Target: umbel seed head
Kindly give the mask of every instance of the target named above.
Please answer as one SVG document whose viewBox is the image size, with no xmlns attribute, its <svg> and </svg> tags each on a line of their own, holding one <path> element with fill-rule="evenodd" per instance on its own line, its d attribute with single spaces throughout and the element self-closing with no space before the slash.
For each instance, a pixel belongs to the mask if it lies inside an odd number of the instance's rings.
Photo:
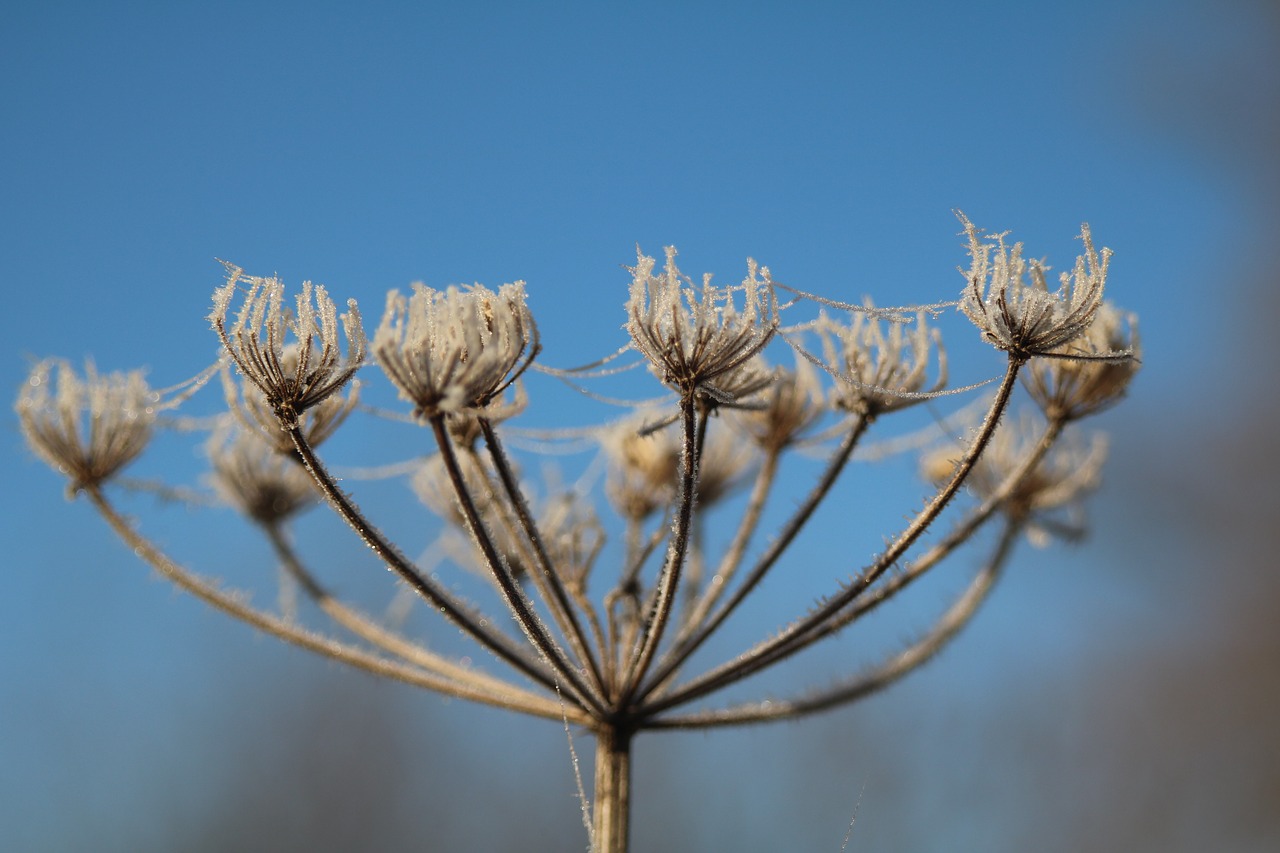
<svg viewBox="0 0 1280 853">
<path fill-rule="evenodd" d="M 99 375 L 91 362 L 86 363 L 83 378 L 67 362 L 59 359 L 47 359 L 34 365 L 15 405 L 24 437 L 34 452 L 50 465 L 70 479 L 70 491 L 96 486 L 109 478 L 142 453 L 150 439 L 161 402 L 160 395 L 148 387 L 141 371 Z"/>
<path fill-rule="evenodd" d="M 230 506 L 257 522 L 268 526 L 277 525 L 315 503 L 319 494 L 312 479 L 303 467 L 279 452 L 256 434 L 237 428 L 215 432 L 208 446 L 208 454 L 212 467 L 211 480 L 216 492 Z"/>
<path fill-rule="evenodd" d="M 998 348 L 1023 359 L 1047 354 L 1075 340 L 1088 329 L 1101 305 L 1111 250 L 1095 250 L 1088 225 L 1082 225 L 1081 236 L 1086 252 L 1077 258 L 1072 273 L 1060 273 L 1058 290 L 1050 292 L 1046 276 L 1048 267 L 1039 261 L 1023 259 L 1021 242 L 1008 247 L 1002 233 L 983 240 L 980 230 L 961 213 L 957 212 L 967 237 L 971 263 L 968 271 L 962 271 L 968 281 L 959 307 L 989 341 Z"/>
<path fill-rule="evenodd" d="M 912 318 L 896 317 L 885 320 L 874 317 L 874 306 L 866 302 L 867 312 L 852 312 L 849 325 L 843 324 L 823 314 L 814 327 L 821 341 L 826 370 L 837 380 L 830 397 L 834 409 L 875 416 L 907 407 L 924 399 L 921 394 L 936 393 L 945 387 L 947 377 L 946 356 L 937 330 L 929 327 L 924 311 Z M 927 373 L 931 360 L 937 362 L 937 377 L 931 385 L 927 385 Z"/>
<path fill-rule="evenodd" d="M 496 292 L 478 284 L 466 288 L 450 287 L 441 292 L 415 283 L 413 295 L 406 297 L 396 290 L 389 292 L 384 316 L 373 341 L 373 356 L 404 399 L 412 403 L 418 416 L 425 419 L 483 408 L 501 394 L 531 362 L 538 350 L 536 326 L 526 303 L 524 281 L 504 285 Z"/>
<path fill-rule="evenodd" d="M 1054 358 L 1032 360 L 1022 378 L 1028 392 L 1050 419 L 1076 420 L 1107 409 L 1123 398 L 1133 377 L 1140 366 L 1141 347 L 1135 315 L 1122 313 L 1109 303 L 1103 303 L 1088 331 L 1075 341 L 1059 349 Z"/>
<path fill-rule="evenodd" d="M 348 300 L 348 313 L 339 316 L 324 287 L 304 281 L 293 311 L 284 305 L 284 285 L 280 279 L 246 276 L 241 268 L 224 262 L 229 274 L 226 283 L 215 291 L 210 320 L 228 354 L 242 375 L 261 391 L 284 429 L 297 427 L 300 415 L 346 385 L 364 361 L 366 342 L 356 301 Z M 240 311 L 228 327 L 228 314 L 240 284 L 248 285 Z M 348 344 L 345 357 L 339 346 L 339 320 Z"/>
<path fill-rule="evenodd" d="M 748 261 L 748 275 L 738 287 L 712 287 L 710 274 L 704 276 L 700 289 L 675 266 L 676 248 L 666 247 L 666 264 L 660 275 L 653 275 L 655 260 L 638 252 L 637 266 L 629 268 L 633 276 L 626 308 L 628 319 L 625 325 L 634 346 L 650 363 L 651 368 L 665 384 L 682 394 L 704 393 L 716 400 L 728 400 L 731 395 L 724 390 L 725 379 L 763 350 L 777 329 L 777 304 L 768 268 L 758 268 L 753 259 Z M 743 304 L 740 311 L 734 301 L 736 294 L 741 293 Z"/>
</svg>

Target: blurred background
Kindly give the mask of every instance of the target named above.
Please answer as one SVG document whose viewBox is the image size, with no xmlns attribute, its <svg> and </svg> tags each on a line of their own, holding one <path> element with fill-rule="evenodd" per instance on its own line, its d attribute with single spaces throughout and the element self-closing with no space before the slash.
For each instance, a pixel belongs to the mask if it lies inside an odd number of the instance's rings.
<svg viewBox="0 0 1280 853">
<path fill-rule="evenodd" d="M 1108 295 L 1141 316 L 1145 363 L 1127 403 L 1100 419 L 1113 437 L 1106 486 L 1091 504 L 1092 536 L 1077 548 L 1023 549 L 984 612 L 940 659 L 884 694 L 813 720 L 744 730 L 652 735 L 637 744 L 635 850 L 838 851 L 854 816 L 849 851 L 1270 851 L 1280 848 L 1280 584 L 1276 569 L 1276 274 L 1280 191 L 1280 7 L 1262 0 L 1029 3 L 368 3 L 51 3 L 9 2 L 0 13 L 0 243 L 5 261 L 1 385 L 14 395 L 33 359 L 56 354 L 112 371 L 147 364 L 156 387 L 192 376 L 217 355 L 205 315 L 225 257 L 255 273 L 314 280 L 360 300 L 371 326 L 390 286 L 526 280 L 552 365 L 580 364 L 621 346 L 626 263 L 676 243 L 684 270 L 734 281 L 748 255 L 770 265 L 780 280 L 837 298 L 897 304 L 955 298 L 963 257 L 954 208 L 1066 268 L 1081 220 L 1115 253 Z M 23 444 L 12 409 L 3 418 L 0 608 L 0 848 L 13 851 L 585 850 L 563 729 L 373 680 L 260 636 L 159 583 Z M 223 513 L 167 506 L 148 495 L 122 498 L 149 531 L 190 565 L 271 598 L 275 574 L 268 548 Z M 358 575 L 385 580 L 347 531 L 316 510 L 297 533 L 322 575 L 359 600 Z M 424 451 L 422 435 L 381 426 L 339 435 L 332 456 L 349 465 L 375 465 Z M 402 484 L 358 485 L 411 552 L 429 542 Z M 179 441 L 130 472 L 197 485 L 201 459 Z M 876 550 L 884 530 L 870 525 L 855 543 L 817 535 L 803 556 L 810 563 Z M 945 599 L 941 589 L 887 631 L 890 642 L 909 637 Z M 839 651 L 810 661 L 793 683 L 815 683 L 849 667 Z M 609 418 L 572 396 L 537 425 Z M 999 360 L 959 360 L 957 378 L 975 382 L 999 371 Z M 777 626 L 778 615 L 731 632 L 729 650 Z M 803 604 L 826 587 L 799 582 L 778 592 Z M 920 487 L 907 486 L 887 518 L 908 512 Z M 424 635 L 449 649 L 451 632 L 431 622 Z"/>
</svg>

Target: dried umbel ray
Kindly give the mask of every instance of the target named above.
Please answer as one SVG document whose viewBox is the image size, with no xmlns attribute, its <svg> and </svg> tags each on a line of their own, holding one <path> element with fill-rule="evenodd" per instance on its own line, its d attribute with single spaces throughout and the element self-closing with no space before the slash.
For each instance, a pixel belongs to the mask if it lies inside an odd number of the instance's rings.
<svg viewBox="0 0 1280 853">
<path fill-rule="evenodd" d="M 720 287 L 682 275 L 669 248 L 664 267 L 640 253 L 625 306 L 629 346 L 667 389 L 667 401 L 596 432 L 610 467 L 605 490 L 615 521 L 581 492 L 548 492 L 531 501 L 501 437 L 528 399 L 519 380 L 540 350 L 523 283 L 392 292 L 372 345 L 367 345 L 354 301 L 341 317 L 324 288 L 306 283 L 290 307 L 279 279 L 250 277 L 231 264 L 210 318 L 225 350 L 223 381 L 231 411 L 208 448 L 218 493 L 266 535 L 286 572 L 343 634 L 318 634 L 176 563 L 116 509 L 107 489 L 119 471 L 143 453 L 163 411 L 185 396 L 150 390 L 140 373 L 106 374 L 52 360 L 36 364 L 16 403 L 23 432 L 35 453 L 69 478 L 71 493 L 85 496 L 136 554 L 180 587 L 262 631 L 370 672 L 454 696 L 583 727 L 596 738 L 593 808 L 584 812 L 592 849 L 606 853 L 627 850 L 631 794 L 630 757 L 637 732 L 784 720 L 840 705 L 884 687 L 932 657 L 973 617 L 1023 533 L 1038 542 L 1079 532 L 1078 501 L 1097 484 L 1106 443 L 1069 437 L 1073 424 L 1119 401 L 1137 368 L 1136 323 L 1102 301 L 1110 253 L 1095 250 L 1087 225 L 1082 232 L 1085 253 L 1051 291 L 1042 264 L 1022 261 L 1022 246 L 986 237 L 961 214 L 970 260 L 959 301 L 889 310 L 813 297 L 825 306 L 817 318 L 783 326 L 778 283 L 753 261 L 740 285 Z M 812 608 L 720 664 L 692 672 L 693 656 L 787 556 L 873 426 L 921 401 L 949 394 L 942 343 L 926 314 L 957 306 L 1004 357 L 1005 368 L 972 431 L 925 454 L 923 468 L 935 491 L 867 564 L 839 567 Z M 485 573 L 510 618 L 499 619 L 458 596 L 453 586 L 408 559 L 364 514 L 317 454 L 316 444 L 343 426 L 354 409 L 353 376 L 366 365 L 366 348 L 433 439 L 433 453 L 415 468 L 415 487 L 445 525 L 464 533 L 467 569 Z M 990 545 L 982 568 L 935 624 L 900 652 L 805 694 L 716 707 L 718 692 L 788 661 L 886 603 L 970 541 Z M 414 643 L 336 597 L 307 566 L 285 533 L 291 518 L 322 498 L 413 592 L 497 659 L 501 673 L 484 672 Z M 822 469 L 771 536 L 760 529 L 788 456 L 798 449 L 827 454 Z M 738 489 L 745 492 L 715 554 L 704 546 L 707 511 Z M 1006 419 L 1022 374 L 1039 415 Z M 766 364 L 763 352 L 784 340 L 795 348 L 794 369 Z M 622 560 L 611 572 L 597 564 L 616 551 Z M 950 526 L 930 532 L 950 507 Z M 604 547 L 620 528 L 621 548 Z"/>
</svg>

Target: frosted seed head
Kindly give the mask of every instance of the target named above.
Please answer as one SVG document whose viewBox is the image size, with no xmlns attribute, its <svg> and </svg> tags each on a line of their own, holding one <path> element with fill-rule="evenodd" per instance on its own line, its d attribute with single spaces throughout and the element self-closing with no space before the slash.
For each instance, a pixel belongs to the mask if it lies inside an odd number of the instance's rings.
<svg viewBox="0 0 1280 853">
<path fill-rule="evenodd" d="M 522 413 L 528 406 L 528 397 L 522 382 L 517 381 L 483 407 L 459 410 L 445 415 L 445 425 L 450 437 L 458 448 L 469 451 L 475 450 L 483 434 L 480 422 L 482 418 L 495 426 Z"/>
<path fill-rule="evenodd" d="M 874 317 L 872 303 L 866 301 L 867 312 L 851 312 L 849 324 L 840 323 L 823 313 L 813 326 L 821 343 L 823 365 L 835 380 L 828 403 L 836 410 L 874 416 L 905 408 L 944 388 L 947 380 L 946 357 L 939 333 L 928 325 L 926 313 L 920 312 L 914 318 L 886 319 Z M 928 375 L 931 360 L 936 362 L 936 377 L 930 385 Z"/>
<path fill-rule="evenodd" d="M 676 248 L 666 247 L 666 263 L 660 275 L 653 274 L 656 261 L 637 250 L 637 265 L 629 268 L 633 276 L 626 305 L 628 319 L 624 327 L 631 337 L 633 347 L 649 361 L 650 367 L 663 383 L 685 396 L 702 391 L 713 401 L 733 399 L 720 383 L 763 350 L 777 329 L 777 302 L 768 269 L 748 260 L 748 274 L 739 287 L 714 288 L 708 273 L 699 288 L 675 266 Z"/>
<path fill-rule="evenodd" d="M 676 492 L 681 450 L 671 430 L 649 428 L 658 418 L 650 413 L 639 412 L 607 429 L 601 436 L 601 444 L 609 463 L 609 472 L 606 484 L 606 495 L 617 512 L 624 518 L 639 521 L 671 503 Z"/>
<path fill-rule="evenodd" d="M 777 451 L 801 439 L 824 415 L 824 394 L 814 366 L 797 354 L 793 371 L 779 367 L 770 372 L 775 379 L 757 398 L 759 405 L 736 412 L 732 422 L 750 435 L 760 448 Z M 763 370 L 762 363 L 756 368 Z"/>
<path fill-rule="evenodd" d="M 143 452 L 152 434 L 158 411 L 163 407 L 160 395 L 148 387 L 141 371 L 99 375 L 90 361 L 86 363 L 83 377 L 78 375 L 67 361 L 47 358 L 34 366 L 22 388 L 15 406 L 22 432 L 30 448 L 49 465 L 69 478 L 71 493 L 83 488 L 96 486 L 108 479 Z"/>
<path fill-rule="evenodd" d="M 1080 338 L 1048 354 L 1047 358 L 1032 360 L 1023 376 L 1024 383 L 1032 397 L 1050 419 L 1077 420 L 1108 408 L 1123 398 L 1132 379 L 1140 367 L 1141 348 L 1136 315 L 1122 313 L 1109 303 L 1104 303 L 1099 309 L 1091 326 Z"/>
<path fill-rule="evenodd" d="M 1083 499 L 1100 485 L 1102 468 L 1108 452 L 1106 435 L 1095 433 L 1086 440 L 1077 433 L 1068 431 L 1000 504 L 1005 514 L 1026 524 L 1029 537 L 1036 546 L 1046 544 L 1051 534 L 1074 538 L 1083 535 Z M 1035 449 L 1043 432 L 1043 424 L 1037 417 L 1024 416 L 1004 421 L 994 434 L 986 450 L 978 459 L 966 483 L 968 489 L 982 500 L 992 497 L 1011 475 L 1019 469 Z M 963 455 L 963 448 L 951 444 L 924 454 L 921 463 L 921 474 L 935 483 L 943 483 L 953 475 L 956 461 Z M 1059 511 L 1067 513 L 1066 523 L 1057 517 Z"/>
<path fill-rule="evenodd" d="M 292 309 L 284 305 L 284 284 L 277 278 L 247 277 L 240 268 L 227 263 L 228 281 L 215 291 L 210 320 L 237 370 L 260 391 L 283 428 L 297 427 L 301 415 L 347 385 L 364 361 L 366 343 L 359 312 L 353 300 L 348 302 L 348 312 L 340 317 L 325 288 L 305 281 Z M 235 294 L 246 284 L 242 305 L 233 322 L 228 321 Z M 346 355 L 341 352 L 340 335 L 346 337 Z"/>
<path fill-rule="evenodd" d="M 467 524 L 442 456 L 437 453 L 427 458 L 410 480 L 411 487 L 421 502 L 436 515 L 459 529 L 466 530 Z M 475 454 L 459 453 L 456 457 L 468 493 L 481 515 L 486 514 L 493 502 L 494 496 L 491 476 Z"/>
<path fill-rule="evenodd" d="M 232 376 L 230 365 L 224 361 L 221 376 L 225 399 L 230 413 L 242 428 L 257 435 L 277 453 L 291 457 L 297 450 L 288 432 L 284 430 L 274 408 L 259 388 L 242 375 L 238 381 Z M 312 447 L 317 447 L 335 433 L 360 402 L 360 380 L 352 379 L 345 387 L 309 408 L 298 417 L 297 424 L 307 443 Z M 281 363 L 287 373 L 295 363 L 300 348 L 294 342 L 283 349 Z"/>
<path fill-rule="evenodd" d="M 216 430 L 208 444 L 207 451 L 212 467 L 210 480 L 215 490 L 223 501 L 252 520 L 267 526 L 276 525 L 316 503 L 318 493 L 312 479 L 303 467 L 292 459 L 281 454 L 256 435 L 238 428 Z"/>
<path fill-rule="evenodd" d="M 1088 329 L 1101 305 L 1111 251 L 1107 249 L 1095 250 L 1088 224 L 1082 226 L 1081 236 L 1086 252 L 1077 258 L 1071 274 L 1060 274 L 1058 290 L 1049 291 L 1046 275 L 1048 268 L 1041 261 L 1024 261 L 1022 244 L 1006 245 L 1004 233 L 983 239 L 980 230 L 961 213 L 957 212 L 968 241 L 970 268 L 962 272 L 968 281 L 959 306 L 990 343 L 1016 357 L 1024 359 L 1049 353 L 1077 339 Z"/>
<path fill-rule="evenodd" d="M 652 412 L 639 412 L 607 429 L 602 436 L 602 445 L 610 465 L 605 493 L 617 512 L 626 519 L 641 520 L 672 503 L 677 492 L 681 462 L 681 441 L 677 431 L 669 423 L 655 430 L 653 424 L 662 422 L 660 417 Z M 741 475 L 756 460 L 752 449 L 732 440 L 723 427 L 710 427 L 698 468 L 695 500 L 699 505 L 709 506 L 731 493 L 742 481 Z"/>
<path fill-rule="evenodd" d="M 373 340 L 373 356 L 404 399 L 413 404 L 417 415 L 424 419 L 483 408 L 503 393 L 535 357 L 538 347 L 536 328 L 527 305 L 523 281 L 502 286 L 496 293 L 478 284 L 464 289 L 450 287 L 442 293 L 417 283 L 408 299 L 395 290 L 390 291 L 382 322 Z"/>
</svg>

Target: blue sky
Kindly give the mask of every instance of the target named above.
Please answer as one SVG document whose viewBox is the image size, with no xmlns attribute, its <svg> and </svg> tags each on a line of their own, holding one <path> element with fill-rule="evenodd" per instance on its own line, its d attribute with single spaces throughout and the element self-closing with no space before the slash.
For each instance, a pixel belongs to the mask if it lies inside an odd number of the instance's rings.
<svg viewBox="0 0 1280 853">
<path fill-rule="evenodd" d="M 1250 32 L 1195 2 L 1122 3 L 420 3 L 220 3 L 10 3 L 0 15 L 0 238 L 6 263 L 0 386 L 17 390 L 32 357 L 92 355 L 103 370 L 147 365 L 157 386 L 192 376 L 217 354 L 205 317 L 225 257 L 255 273 L 324 282 L 336 296 L 358 298 L 371 325 L 390 286 L 526 280 L 551 364 L 579 364 L 620 346 L 624 287 L 637 243 L 651 254 L 675 243 L 686 272 L 741 276 L 747 255 L 769 264 L 779 279 L 838 299 L 902 303 L 954 298 L 963 257 L 954 208 L 991 230 L 1007 230 L 1062 268 L 1073 258 L 1080 222 L 1114 250 L 1111 298 L 1141 315 L 1146 367 L 1131 402 L 1110 416 L 1119 457 L 1138 449 L 1142 429 L 1175 408 L 1186 383 L 1216 382 L 1223 366 L 1184 345 L 1190 328 L 1225 329 L 1227 311 L 1195 294 L 1254 233 L 1250 199 L 1177 128 L 1178 96 L 1164 89 L 1171 56 L 1195 43 L 1189 63 L 1251 51 Z M 75 834 L 55 829 L 51 801 L 108 838 L 133 838 L 118 825 L 165 773 L 117 775 L 111 768 L 164 765 L 167 745 L 183 744 L 185 761 L 201 762 L 219 749 L 183 725 L 225 726 L 260 682 L 295 672 L 326 673 L 163 588 L 24 449 L 12 413 L 3 420 L 4 569 L 0 598 L 0 754 L 10 755 L 0 773 L 0 825 L 30 849 L 72 849 Z M 1001 593 L 970 644 L 904 688 L 905 700 L 1000 679 L 990 660 L 1071 669 L 1092 646 L 1071 632 L 1081 616 L 1155 632 L 1144 586 L 1126 575 L 1105 581 L 1107 560 L 1122 560 L 1124 509 L 1104 502 L 1098 539 Z M 188 528 L 211 564 L 265 557 L 168 509 L 171 537 Z M 821 815 L 835 850 L 860 780 L 854 767 L 846 787 Z M 1065 580 L 1074 559 L 1091 563 L 1087 591 Z M 498 729 L 508 718 L 483 712 L 484 725 Z M 210 673 L 237 672 L 220 690 Z M 779 818 L 779 845 L 795 837 Z"/>
</svg>

